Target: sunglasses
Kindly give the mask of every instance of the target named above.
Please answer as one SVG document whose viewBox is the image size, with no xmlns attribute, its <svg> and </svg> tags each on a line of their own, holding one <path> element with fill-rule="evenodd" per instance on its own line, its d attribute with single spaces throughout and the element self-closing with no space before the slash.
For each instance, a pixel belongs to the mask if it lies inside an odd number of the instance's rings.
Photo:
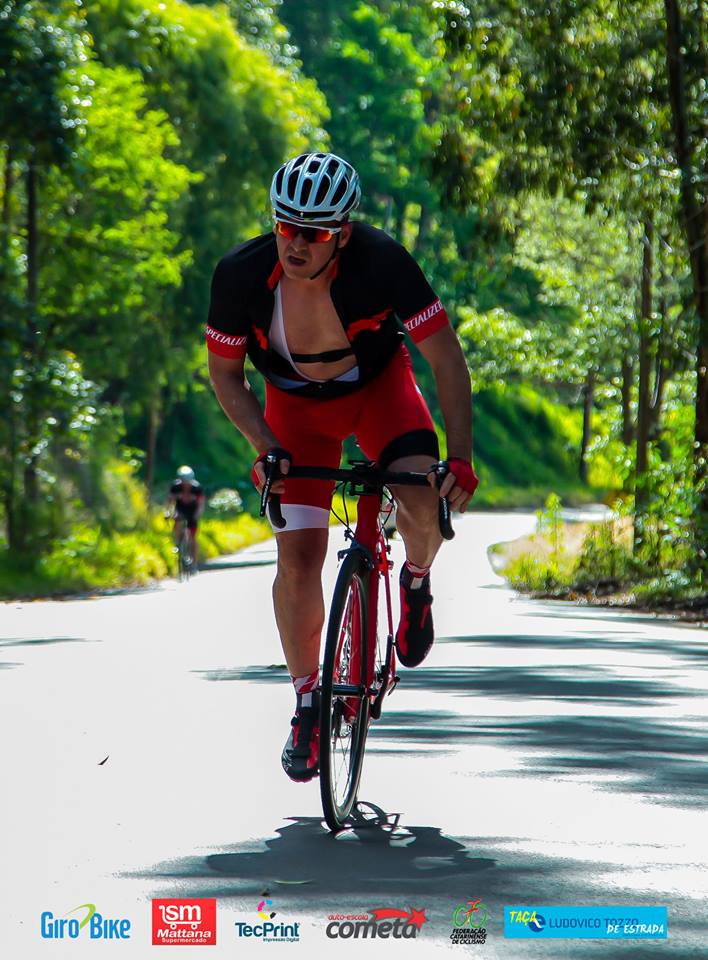
<svg viewBox="0 0 708 960">
<path fill-rule="evenodd" d="M 332 228 L 328 227 L 302 226 L 303 225 L 281 220 L 275 220 L 276 231 L 280 235 L 292 241 L 300 234 L 308 244 L 312 244 L 325 243 L 329 241 L 341 232 L 341 227 Z"/>
</svg>

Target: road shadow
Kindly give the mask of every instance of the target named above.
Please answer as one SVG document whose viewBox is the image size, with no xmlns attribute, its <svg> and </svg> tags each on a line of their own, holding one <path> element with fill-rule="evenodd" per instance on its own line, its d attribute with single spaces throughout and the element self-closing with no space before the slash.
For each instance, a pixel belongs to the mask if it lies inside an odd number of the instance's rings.
<svg viewBox="0 0 708 960">
<path fill-rule="evenodd" d="M 555 635 L 493 634 L 443 636 L 435 639 L 436 644 L 464 644 L 472 646 L 491 646 L 514 649 L 535 648 L 579 650 L 596 651 L 649 653 L 676 658 L 681 657 L 687 660 L 705 660 L 708 656 L 708 633 L 703 640 L 675 639 L 651 639 L 641 635 L 632 636 L 611 631 L 598 630 L 589 635 L 582 633 L 574 634 L 568 631 Z"/>
<path fill-rule="evenodd" d="M 4 648 L 37 647 L 65 643 L 95 643 L 99 641 L 76 637 L 34 637 L 30 638 L 12 638 L 0 639 L 0 653 Z M 0 661 L 0 669 L 9 669 L 24 666 L 24 662 Z"/>
<path fill-rule="evenodd" d="M 590 852 L 592 860 L 539 852 L 536 842 L 526 837 L 451 837 L 435 827 L 406 824 L 400 815 L 386 812 L 374 804 L 363 804 L 366 820 L 335 836 L 327 831 L 318 817 L 289 817 L 268 839 L 244 841 L 203 856 L 187 857 L 160 864 L 138 876 L 151 882 L 153 897 L 218 897 L 227 937 L 228 920 L 256 920 L 257 902 L 267 896 L 282 918 L 302 920 L 310 937 L 315 926 L 322 933 L 330 913 L 363 913 L 382 906 L 426 910 L 425 936 L 448 941 L 455 907 L 471 897 L 482 897 L 489 910 L 488 934 L 500 957 L 517 959 L 517 943 L 503 940 L 503 906 L 509 904 L 552 903 L 607 905 L 607 887 L 593 883 L 592 874 L 605 877 L 617 902 L 641 906 L 657 905 L 657 892 L 637 893 L 636 889 L 625 889 L 622 879 L 626 866 L 604 859 L 605 844 Z M 694 904 L 686 902 L 671 908 L 670 923 L 675 934 L 670 946 L 672 960 L 695 960 L 702 955 L 686 944 L 685 937 L 701 944 L 708 940 L 706 917 L 691 910 Z M 604 941 L 573 941 L 572 956 L 615 958 L 646 958 L 646 942 L 612 944 Z M 568 944 L 523 942 L 523 956 L 569 959 Z M 637 845 L 637 861 L 650 861 L 654 854 L 653 844 Z M 683 944 L 675 942 L 679 929 Z"/>
<path fill-rule="evenodd" d="M 0 640 L 0 649 L 6 647 L 39 646 L 63 643 L 95 643 L 100 641 L 76 637 L 35 637 L 31 638 L 9 638 Z"/>
<path fill-rule="evenodd" d="M 389 709 L 370 731 L 367 752 L 390 755 L 397 753 L 410 757 L 427 755 L 428 751 L 447 752 L 456 747 L 480 745 L 486 743 L 511 750 L 515 761 L 513 769 L 497 771 L 499 776 L 526 776 L 534 778 L 584 778 L 594 775 L 601 789 L 647 794 L 655 801 L 675 806 L 702 807 L 708 800 L 708 737 L 704 717 L 687 718 L 691 722 L 668 722 L 634 716 L 513 716 L 482 719 L 446 711 L 427 711 L 423 714 Z"/>
<path fill-rule="evenodd" d="M 234 559 L 221 559 L 217 558 L 206 561 L 198 567 L 200 572 L 205 573 L 216 570 L 220 570 L 244 568 L 249 568 L 274 565 L 277 561 L 275 557 L 268 559 L 254 559 L 248 560 L 244 559 L 240 560 Z"/>
<path fill-rule="evenodd" d="M 360 801 L 360 814 L 351 827 L 334 836 L 319 817 L 291 817 L 266 841 L 240 843 L 204 857 L 191 857 L 158 865 L 146 875 L 157 880 L 175 880 L 192 895 L 243 896 L 261 892 L 266 888 L 294 891 L 307 887 L 307 896 L 341 897 L 341 909 L 347 896 L 395 896 L 404 900 L 431 891 L 431 884 L 444 890 L 477 886 L 480 875 L 495 866 L 495 861 L 475 850 L 473 845 L 445 836 L 438 827 L 403 825 L 400 814 L 386 812 L 376 805 Z"/>
<path fill-rule="evenodd" d="M 286 664 L 257 665 L 207 671 L 191 671 L 206 680 L 213 681 L 243 681 L 273 683 L 292 683 Z"/>
<path fill-rule="evenodd" d="M 597 666 L 566 665 L 491 667 L 455 665 L 451 667 L 420 667 L 402 674 L 401 684 L 407 689 L 429 689 L 470 696 L 492 696 L 505 699 L 544 700 L 561 700 L 573 703 L 601 702 L 605 705 L 620 705 L 635 701 L 655 703 L 663 699 L 693 696 L 693 691 L 655 678 L 625 678 Z"/>
</svg>

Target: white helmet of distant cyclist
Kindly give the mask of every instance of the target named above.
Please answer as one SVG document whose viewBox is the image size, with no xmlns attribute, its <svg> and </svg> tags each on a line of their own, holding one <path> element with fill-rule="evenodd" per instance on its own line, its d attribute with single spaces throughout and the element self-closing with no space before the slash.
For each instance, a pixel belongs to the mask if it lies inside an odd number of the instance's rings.
<svg viewBox="0 0 708 960">
<path fill-rule="evenodd" d="M 177 477 L 181 480 L 188 482 L 192 482 L 195 478 L 195 474 L 193 469 L 186 465 L 184 465 L 179 467 L 177 471 Z"/>
<path fill-rule="evenodd" d="M 361 193 L 359 177 L 354 168 L 345 160 L 331 153 L 310 153 L 297 156 L 280 167 L 273 177 L 270 195 L 275 218 L 298 223 L 330 221 L 344 221 L 359 204 Z"/>
</svg>

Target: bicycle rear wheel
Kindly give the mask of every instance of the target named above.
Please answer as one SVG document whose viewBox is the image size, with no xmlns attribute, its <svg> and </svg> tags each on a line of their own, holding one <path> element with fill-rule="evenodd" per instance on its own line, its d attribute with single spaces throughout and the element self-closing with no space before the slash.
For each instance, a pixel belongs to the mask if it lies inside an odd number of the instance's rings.
<svg viewBox="0 0 708 960">
<path fill-rule="evenodd" d="M 178 556 L 179 580 L 183 582 L 188 580 L 192 573 L 192 560 L 190 550 L 190 544 L 188 535 L 185 530 L 181 537 L 178 548 Z"/>
<path fill-rule="evenodd" d="M 327 630 L 321 685 L 320 760 L 320 788 L 325 821 L 334 832 L 343 827 L 355 803 L 362 769 L 369 718 L 369 700 L 366 694 L 366 652 L 368 633 L 368 568 L 361 554 L 354 550 L 346 555 L 336 582 Z"/>
</svg>

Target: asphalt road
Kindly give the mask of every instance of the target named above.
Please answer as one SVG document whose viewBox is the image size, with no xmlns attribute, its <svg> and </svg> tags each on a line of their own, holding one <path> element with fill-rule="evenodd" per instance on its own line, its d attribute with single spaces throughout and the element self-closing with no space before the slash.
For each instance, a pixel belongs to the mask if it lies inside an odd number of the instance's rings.
<svg viewBox="0 0 708 960">
<path fill-rule="evenodd" d="M 267 542 L 183 585 L 170 582 L 151 590 L 74 601 L 0 604 L 0 948 L 2 958 L 151 957 L 151 899 L 217 897 L 219 938 L 206 957 L 252 958 L 269 951 L 313 957 L 413 951 L 419 956 L 464 952 L 488 958 L 669 957 L 673 960 L 708 957 L 707 779 L 707 631 L 630 613 L 528 601 L 510 592 L 487 564 L 486 546 L 530 531 L 534 517 L 520 514 L 473 514 L 457 522 L 458 537 L 445 548 L 433 572 L 437 645 L 423 666 L 407 672 L 372 730 L 360 794 L 368 823 L 334 838 L 322 827 L 318 786 L 290 784 L 279 765 L 294 700 L 270 609 L 273 545 Z M 503 906 L 511 904 L 669 906 L 669 938 L 663 941 L 513 940 L 503 936 Z M 331 940 L 325 935 L 329 914 L 361 914 L 382 907 L 425 910 L 426 920 L 415 940 Z M 90 939 L 86 926 L 77 938 L 41 937 L 41 913 L 58 918 L 89 902 L 106 918 L 130 920 L 129 940 Z M 453 946 L 449 939 L 455 906 L 478 897 L 488 906 L 486 945 Z M 267 899 L 278 923 L 298 924 L 298 941 L 274 944 L 238 935 L 234 923 L 258 924 L 258 904 Z M 334 555 L 326 576 L 331 585 L 337 567 Z"/>
</svg>

